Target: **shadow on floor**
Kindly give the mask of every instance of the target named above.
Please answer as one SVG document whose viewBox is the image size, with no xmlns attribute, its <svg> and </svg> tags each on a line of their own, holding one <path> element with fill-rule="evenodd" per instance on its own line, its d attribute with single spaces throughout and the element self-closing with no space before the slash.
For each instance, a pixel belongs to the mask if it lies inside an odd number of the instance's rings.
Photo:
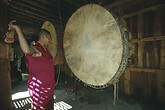
<svg viewBox="0 0 165 110">
<path fill-rule="evenodd" d="M 74 81 L 73 79 L 69 77 L 64 75 L 65 76 L 61 76 L 59 81 L 56 87 L 55 86 L 54 97 L 54 102 L 55 102 L 54 106 L 55 110 L 165 110 L 165 109 L 162 105 L 154 103 L 143 103 L 145 102 L 135 100 L 130 97 L 125 96 L 125 95 L 120 93 L 118 102 L 116 106 L 113 106 L 113 86 L 110 86 L 104 89 L 95 89 L 88 87 L 84 86 L 81 82 L 77 82 L 77 90 L 76 90 Z M 16 110 L 29 110 L 30 106 L 31 100 L 28 95 L 28 97 L 21 98 L 13 100 L 13 104 L 15 107 L 17 106 Z M 12 90 L 12 94 L 13 96 L 19 93 L 23 93 L 27 93 L 27 81 L 24 81 L 14 86 Z M 26 96 L 25 94 L 23 95 Z"/>
</svg>

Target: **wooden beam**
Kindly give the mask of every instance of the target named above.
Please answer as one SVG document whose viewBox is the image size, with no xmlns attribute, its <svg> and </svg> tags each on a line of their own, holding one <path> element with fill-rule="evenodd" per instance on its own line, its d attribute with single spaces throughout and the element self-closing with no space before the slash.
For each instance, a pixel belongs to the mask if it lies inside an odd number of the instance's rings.
<svg viewBox="0 0 165 110">
<path fill-rule="evenodd" d="M 22 0 L 20 1 L 28 4 L 32 6 L 33 7 L 35 7 L 49 13 L 56 14 L 58 14 L 58 10 L 57 10 L 54 8 L 53 10 L 50 8 L 51 7 L 42 3 L 38 2 L 38 0 L 33 1 L 35 0 Z M 57 7 L 53 4 L 54 6 L 53 7 Z"/>
<path fill-rule="evenodd" d="M 113 10 L 114 13 L 125 14 L 129 12 L 134 10 L 135 9 L 139 9 L 139 7 L 136 8 L 137 5 L 142 3 L 139 3 L 143 1 L 144 3 L 144 0 L 133 0 L 135 1 L 130 1 L 127 3 L 124 2 L 122 5 L 119 1 L 119 4 L 116 5 L 118 6 L 114 9 Z M 131 10 L 130 11 L 130 9 L 131 9 Z"/>
<path fill-rule="evenodd" d="M 11 1 L 9 2 L 9 6 L 12 5 L 17 7 L 18 5 L 19 8 L 23 8 L 22 9 L 27 11 L 28 9 L 29 12 L 38 13 L 45 16 L 52 17 L 50 18 L 54 18 L 58 15 L 52 14 L 51 15 L 48 11 L 47 13 L 46 11 L 35 7 L 29 4 L 24 3 L 23 1 L 18 0 L 16 1 Z"/>
<path fill-rule="evenodd" d="M 0 80 L 1 81 L 0 86 L 0 105 L 1 109 L 6 110 L 12 110 L 12 104 L 11 89 L 11 82 L 10 73 L 11 75 L 10 70 L 10 64 L 8 56 L 9 50 L 9 45 L 0 43 L 0 52 L 1 50 L 0 59 L 0 71 L 1 75 Z"/>
<path fill-rule="evenodd" d="M 46 21 L 41 20 L 43 21 L 39 20 L 38 20 L 31 18 L 30 18 L 27 16 L 18 15 L 17 13 L 17 15 L 12 13 L 9 13 L 8 16 L 10 21 L 9 22 L 14 19 L 18 21 L 18 24 L 20 24 L 19 21 L 20 21 L 24 24 L 28 24 L 32 26 L 33 27 L 41 27 L 42 23 Z"/>
<path fill-rule="evenodd" d="M 126 71 L 133 71 L 140 72 L 144 72 L 157 73 L 165 73 L 165 69 L 156 69 L 142 68 L 132 68 L 128 67 L 127 66 Z"/>
<path fill-rule="evenodd" d="M 29 14 L 30 13 L 26 13 L 22 11 L 16 10 L 18 9 L 8 8 L 8 11 L 9 15 L 13 15 L 11 16 L 10 17 L 14 16 L 12 17 L 15 17 L 16 16 L 29 18 L 29 20 L 32 19 L 34 19 L 38 21 L 38 22 L 42 21 L 46 21 L 44 20 L 46 19 L 42 18 Z"/>
<path fill-rule="evenodd" d="M 15 6 L 10 5 L 9 9 L 9 13 L 10 12 L 17 14 L 30 16 L 34 18 L 34 16 L 37 20 L 37 18 L 41 20 L 41 19 L 44 20 L 46 19 L 46 17 L 42 15 L 37 14 L 32 12 L 30 12 L 27 10 L 25 10 L 21 8 L 19 8 Z"/>
<path fill-rule="evenodd" d="M 15 6 L 11 5 L 9 6 L 15 10 L 17 10 L 16 13 L 16 14 L 20 12 L 22 12 L 22 15 L 25 15 L 23 13 L 29 14 L 29 15 L 37 17 L 46 21 L 48 20 L 52 22 L 57 20 L 55 19 L 53 19 L 47 16 L 45 16 L 41 14 L 34 12 L 27 10 L 29 9 L 25 9 L 21 7 L 20 7 L 13 5 Z M 10 11 L 12 11 L 11 9 Z"/>
<path fill-rule="evenodd" d="M 46 5 L 48 6 L 55 7 L 54 3 L 47 0 L 36 0 L 36 1 Z"/>
<path fill-rule="evenodd" d="M 7 8 L 6 1 L 5 0 L 1 0 L 0 3 L 0 17 L 1 15 L 0 20 L 0 42 L 4 42 L 4 35 L 6 34 L 7 30 L 7 16 L 8 18 L 7 13 Z"/>
<path fill-rule="evenodd" d="M 143 67 L 143 42 L 138 42 L 138 67 Z M 144 31 L 143 26 L 143 14 L 138 14 L 138 39 L 141 39 L 143 35 L 143 29 Z"/>
<path fill-rule="evenodd" d="M 133 2 L 134 1 L 136 0 L 118 0 L 112 4 L 110 4 L 104 7 L 108 9 L 113 10 L 120 7 L 119 6 L 119 5 L 124 6 L 126 3 L 127 5 Z"/>
<path fill-rule="evenodd" d="M 157 98 L 159 101 L 165 102 L 165 94 L 164 96 L 165 90 L 164 86 L 165 82 L 165 79 L 164 81 L 165 77 L 165 72 L 163 73 L 158 73 L 157 78 L 157 90 L 158 88 L 157 95 L 158 93 Z M 154 22 L 155 26 L 154 24 L 154 30 L 153 34 L 155 35 L 165 35 L 163 34 L 163 30 L 162 27 L 163 29 L 163 24 L 161 20 L 162 18 L 161 19 L 161 14 L 164 15 L 164 13 L 161 13 L 165 10 L 161 10 L 164 8 L 160 9 L 156 11 L 155 10 L 155 14 L 154 18 L 155 16 Z M 160 62 L 160 69 L 165 69 L 165 36 L 164 36 L 164 40 L 163 38 L 160 42 L 160 60 L 159 58 Z"/>
<path fill-rule="evenodd" d="M 21 2 L 23 2 L 27 4 L 31 5 L 31 6 L 41 10 L 42 11 L 49 13 L 50 13 L 55 16 L 56 19 L 59 19 L 59 10 L 57 6 L 58 6 L 58 5 L 57 1 L 52 0 L 54 1 L 52 2 L 53 1 L 48 1 L 51 3 L 47 4 L 41 3 L 41 1 L 35 0 L 36 1 L 32 0 L 21 0 Z M 66 11 L 68 10 L 65 10 L 63 11 L 63 7 L 60 7 L 61 11 L 61 16 L 63 23 L 64 21 L 67 17 L 66 15 L 68 14 L 63 12 Z M 49 6 L 49 4 L 53 5 L 54 6 Z"/>
<path fill-rule="evenodd" d="M 157 10 L 164 6 L 165 6 L 165 4 L 161 4 L 154 6 L 140 10 L 141 11 L 137 11 L 129 14 L 126 14 L 121 17 L 126 18 L 142 13 L 152 11 Z"/>
<path fill-rule="evenodd" d="M 165 69 L 165 40 L 161 41 L 161 46 L 160 59 L 160 67 L 161 69 Z"/>
<path fill-rule="evenodd" d="M 113 12 L 117 14 L 117 15 L 120 14 L 121 11 L 124 18 L 125 18 L 133 16 L 139 13 L 141 13 L 155 10 L 159 8 L 164 6 L 165 4 L 165 2 L 162 0 L 146 0 L 148 1 L 144 0 L 117 0 L 119 1 L 115 2 L 112 4 L 105 6 L 105 8 L 106 8 Z"/>
<path fill-rule="evenodd" d="M 64 1 L 72 4 L 77 7 L 81 7 L 83 5 L 78 3 L 78 2 L 70 0 L 66 0 Z"/>
<path fill-rule="evenodd" d="M 126 69 L 124 75 L 124 91 L 126 95 L 130 95 L 131 93 L 131 89 L 130 86 L 131 88 L 130 83 L 130 73 L 129 69 Z"/>
<path fill-rule="evenodd" d="M 165 40 L 165 36 L 157 36 L 153 37 L 149 37 L 145 38 L 133 39 L 129 42 L 131 43 L 135 43 L 142 42 L 155 41 L 161 40 Z"/>
</svg>

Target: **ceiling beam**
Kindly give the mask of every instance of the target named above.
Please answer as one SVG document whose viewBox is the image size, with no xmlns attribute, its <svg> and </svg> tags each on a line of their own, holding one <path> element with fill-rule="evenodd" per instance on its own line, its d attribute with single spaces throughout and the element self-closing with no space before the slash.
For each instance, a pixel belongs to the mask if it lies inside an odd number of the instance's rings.
<svg viewBox="0 0 165 110">
<path fill-rule="evenodd" d="M 145 9 L 146 8 L 152 7 L 163 3 L 163 0 L 117 0 L 119 1 L 115 2 L 112 4 L 106 6 L 104 7 L 118 15 L 123 15 L 121 16 L 128 14 L 141 10 Z"/>
<path fill-rule="evenodd" d="M 48 5 L 46 5 L 40 2 L 38 2 L 38 0 L 36 0 L 34 1 L 34 0 L 21 0 L 22 2 L 29 4 L 29 5 L 32 5 L 32 6 L 40 9 L 50 13 L 53 13 L 53 14 L 58 14 L 58 10 L 55 10 L 55 8 L 53 10 L 52 9 L 50 9 L 50 7 Z M 55 6 L 54 7 L 55 7 Z"/>
<path fill-rule="evenodd" d="M 65 2 L 67 2 L 77 7 L 81 7 L 82 5 L 79 1 L 79 4 L 77 1 L 69 0 L 65 0 Z"/>
<path fill-rule="evenodd" d="M 123 18 L 127 18 L 138 14 L 138 13 L 142 13 L 152 11 L 157 10 L 163 7 L 165 7 L 165 4 L 159 4 L 161 5 L 156 5 L 152 7 L 146 8 L 132 13 L 123 15 Z"/>
<path fill-rule="evenodd" d="M 17 21 L 19 25 L 23 23 L 24 25 L 24 23 L 28 24 L 33 27 L 40 27 L 41 25 L 44 21 L 38 21 L 40 20 L 36 21 L 37 20 L 24 16 L 16 14 L 18 15 L 16 15 L 12 13 L 8 14 L 8 16 L 9 22 L 14 19 L 17 20 Z M 19 21 L 24 21 L 21 23 L 19 23 Z"/>
<path fill-rule="evenodd" d="M 27 4 L 22 1 L 20 3 L 20 0 L 16 0 L 18 1 L 13 1 L 9 2 L 9 7 L 11 5 L 15 6 L 19 6 L 18 7 L 23 9 L 27 11 L 28 10 L 30 12 L 38 13 L 43 15 L 46 16 L 53 18 L 55 18 L 56 15 L 52 14 L 50 14 L 50 13 L 38 8 L 31 5 Z"/>
<path fill-rule="evenodd" d="M 14 13 L 17 14 L 18 13 L 19 14 L 20 13 L 22 15 L 27 15 L 32 17 L 36 17 L 34 18 L 38 19 L 46 21 L 57 22 L 58 22 L 58 20 L 54 18 L 54 19 L 47 16 L 45 16 L 41 14 L 29 11 L 29 10 L 19 7 L 19 8 L 16 6 L 11 5 L 9 6 L 15 10 L 18 10 Z M 13 11 L 11 10 L 10 10 L 11 12 Z"/>
<path fill-rule="evenodd" d="M 28 18 L 37 20 L 41 21 L 45 21 L 46 19 L 33 15 L 29 13 L 27 13 L 21 10 L 16 9 L 12 7 L 8 8 L 8 13 L 11 14 L 24 16 Z"/>
</svg>

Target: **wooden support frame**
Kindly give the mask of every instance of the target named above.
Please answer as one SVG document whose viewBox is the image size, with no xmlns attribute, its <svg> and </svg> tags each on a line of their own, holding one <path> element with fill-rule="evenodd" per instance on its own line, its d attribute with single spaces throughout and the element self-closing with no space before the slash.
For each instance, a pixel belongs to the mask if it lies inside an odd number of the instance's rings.
<svg viewBox="0 0 165 110">
<path fill-rule="evenodd" d="M 131 75 L 133 75 L 135 73 L 136 76 L 138 71 L 139 75 L 141 73 L 149 73 L 148 76 L 149 78 L 154 76 L 155 73 L 156 77 L 156 84 L 154 83 L 155 84 L 157 88 L 157 94 L 155 98 L 155 100 L 159 101 L 164 102 L 165 97 L 164 93 L 165 91 L 164 86 L 165 82 L 163 78 L 165 78 L 165 36 L 163 33 L 161 28 L 163 28 L 161 21 L 161 14 L 163 13 L 159 13 L 162 11 L 162 7 L 165 6 L 165 4 L 161 5 L 158 5 L 148 8 L 138 11 L 134 13 L 128 14 L 123 16 L 124 18 L 128 18 L 132 18 L 132 16 L 137 16 L 137 20 L 138 24 L 137 27 L 138 33 L 138 37 L 131 37 L 130 42 L 130 43 L 134 44 L 138 44 L 138 52 L 137 56 L 138 60 L 138 64 L 137 67 L 127 67 L 125 71 L 124 78 L 124 91 L 126 95 L 131 95 L 135 93 L 132 93 L 132 89 L 136 89 L 136 85 L 135 84 L 135 88 L 131 86 Z M 160 61 L 154 60 L 155 61 L 159 63 L 160 63 L 160 67 L 156 68 L 145 67 L 144 57 L 144 45 L 149 42 L 153 42 L 153 44 L 157 44 L 154 42 L 160 42 Z M 144 33 L 145 28 L 144 19 L 144 13 L 149 13 L 147 12 L 152 12 L 154 15 L 153 22 L 153 35 L 149 36 L 145 36 L 145 31 Z M 151 92 L 154 87 L 149 86 L 147 90 L 147 87 L 144 91 L 144 96 L 148 95 L 149 93 L 151 96 Z M 134 28 L 133 24 L 131 19 L 130 20 L 130 31 L 133 32 L 135 32 L 131 29 Z M 153 83 L 150 79 L 148 80 L 151 81 L 146 84 L 148 84 Z M 153 45 L 154 51 L 156 47 Z M 145 24 L 149 26 L 151 24 Z M 157 57 L 154 58 L 158 58 L 158 55 Z M 147 31 L 149 31 L 148 29 Z M 138 82 L 137 83 L 138 85 Z"/>
<path fill-rule="evenodd" d="M 165 69 L 154 69 L 140 68 L 128 68 L 130 67 L 126 68 L 126 71 L 130 71 L 128 72 L 132 71 L 141 72 L 145 72 L 158 73 L 165 73 Z"/>
<path fill-rule="evenodd" d="M 152 11 L 157 10 L 164 6 L 165 6 L 165 4 L 159 4 L 161 5 L 157 5 L 152 7 L 146 8 L 142 10 L 132 13 L 124 15 L 123 18 L 127 18 L 138 14 L 141 13 Z"/>
<path fill-rule="evenodd" d="M 164 102 L 165 100 L 165 94 L 164 96 L 165 91 L 164 87 L 165 81 L 164 79 L 165 75 L 165 71 L 161 72 L 158 72 L 159 76 L 158 74 L 157 79 L 160 79 L 157 81 L 158 89 L 158 95 L 157 99 L 160 101 Z M 165 69 L 165 40 L 161 41 L 161 47 L 160 62 L 160 67 L 161 69 Z"/>
<path fill-rule="evenodd" d="M 165 40 L 165 36 L 154 36 L 156 37 L 151 37 L 143 38 L 133 39 L 129 42 L 132 43 L 145 42 L 151 41 L 164 40 Z"/>
<path fill-rule="evenodd" d="M 125 71 L 124 78 L 124 91 L 126 95 L 130 95 L 131 94 L 130 85 L 130 72 L 127 68 Z"/>
<path fill-rule="evenodd" d="M 141 42 L 138 42 L 138 67 L 143 67 L 143 42 L 139 41 Z M 143 29 L 144 31 L 143 26 L 143 14 L 141 13 L 139 14 L 138 15 L 138 39 L 141 39 L 143 35 Z"/>
</svg>

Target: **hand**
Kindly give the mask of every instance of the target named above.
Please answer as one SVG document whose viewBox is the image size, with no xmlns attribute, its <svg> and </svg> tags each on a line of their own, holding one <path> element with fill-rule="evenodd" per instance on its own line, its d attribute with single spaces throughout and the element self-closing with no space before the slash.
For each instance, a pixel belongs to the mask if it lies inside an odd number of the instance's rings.
<svg viewBox="0 0 165 110">
<path fill-rule="evenodd" d="M 20 27 L 17 25 L 13 25 L 14 22 L 16 22 L 16 20 L 12 20 L 8 25 L 9 26 L 8 30 L 16 30 L 16 29 Z"/>
</svg>

